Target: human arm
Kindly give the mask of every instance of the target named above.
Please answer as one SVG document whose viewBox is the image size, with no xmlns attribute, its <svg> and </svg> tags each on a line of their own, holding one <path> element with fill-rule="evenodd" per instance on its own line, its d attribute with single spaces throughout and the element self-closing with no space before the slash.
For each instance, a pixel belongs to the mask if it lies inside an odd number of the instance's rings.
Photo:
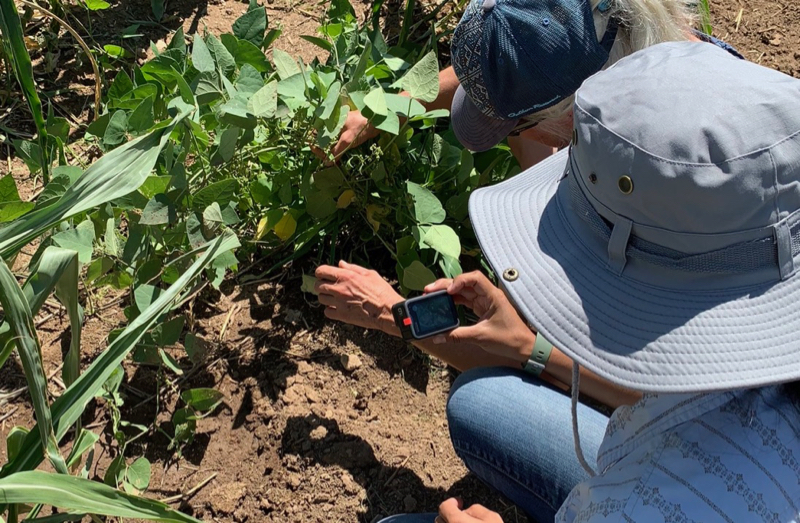
<svg viewBox="0 0 800 523">
<path fill-rule="evenodd" d="M 455 498 L 450 498 L 439 505 L 439 515 L 436 519 L 436 523 L 504 523 L 500 515 L 480 505 L 476 504 L 464 509 L 461 501 Z"/>
<path fill-rule="evenodd" d="M 445 345 L 452 343 L 476 345 L 488 353 L 507 359 L 508 366 L 520 368 L 528 361 L 533 350 L 537 334 L 531 330 L 502 291 L 491 283 L 485 275 L 476 271 L 459 276 L 452 280 L 439 280 L 425 288 L 426 293 L 445 290 L 454 297 L 455 302 L 473 310 L 481 318 L 475 325 L 460 327 L 447 334 L 433 337 L 431 343 Z M 640 393 L 621 387 L 582 367 L 580 371 L 580 391 L 598 401 L 614 408 L 627 404 L 633 404 L 641 398 Z M 565 388 L 571 386 L 573 361 L 566 354 L 554 347 L 541 375 L 546 381 Z"/>
<path fill-rule="evenodd" d="M 473 272 L 458 277 L 454 280 L 439 280 L 426 288 L 426 292 L 447 289 L 458 303 L 470 308 L 482 318 L 478 324 L 453 330 L 448 336 L 414 341 L 414 345 L 423 351 L 442 360 L 461 371 L 479 367 L 505 366 L 520 369 L 531 355 L 536 335 L 521 318 L 505 295 L 481 273 Z M 341 262 L 338 267 L 322 266 L 316 270 L 317 282 L 315 286 L 321 304 L 326 306 L 325 315 L 329 318 L 370 329 L 377 329 L 399 338 L 400 332 L 394 322 L 391 307 L 404 299 L 378 273 L 353 264 Z M 639 394 L 615 385 L 581 367 L 581 392 L 607 405 L 614 407 L 637 402 Z M 572 360 L 555 347 L 544 369 L 543 379 L 567 389 L 571 384 Z"/>
<path fill-rule="evenodd" d="M 334 159 L 338 159 L 344 152 L 363 143 L 379 134 L 379 130 L 372 126 L 369 121 L 359 110 L 349 111 L 344 125 L 337 141 L 333 146 L 330 153 Z M 450 109 L 454 95 L 459 84 L 458 80 L 452 67 L 449 67 L 439 72 L 439 92 L 437 98 L 431 103 L 421 102 L 427 110 L 444 109 Z M 324 159 L 324 151 L 315 150 L 316 154 Z M 405 96 L 411 96 L 408 92 L 404 91 L 398 94 Z"/>
</svg>

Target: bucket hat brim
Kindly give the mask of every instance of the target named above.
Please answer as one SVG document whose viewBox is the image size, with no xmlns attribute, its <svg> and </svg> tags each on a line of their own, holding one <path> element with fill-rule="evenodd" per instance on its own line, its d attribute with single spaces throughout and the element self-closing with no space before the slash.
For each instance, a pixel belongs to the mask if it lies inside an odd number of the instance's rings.
<svg viewBox="0 0 800 523">
<path fill-rule="evenodd" d="M 474 192 L 469 201 L 470 216 L 482 249 L 502 285 L 525 319 L 551 342 L 584 367 L 617 384 L 644 392 L 675 393 L 714 391 L 757 387 L 800 379 L 800 316 L 797 312 L 800 278 L 796 275 L 782 281 L 743 285 L 732 275 L 729 287 L 702 290 L 685 282 L 674 284 L 667 278 L 661 286 L 610 271 L 601 252 L 587 240 L 592 232 L 572 209 L 568 176 L 569 148 L 509 180 Z M 510 267 L 517 270 L 512 277 L 501 277 Z"/>
<path fill-rule="evenodd" d="M 454 132 L 460 143 L 466 148 L 472 151 L 481 152 L 490 149 L 502 141 L 518 125 L 518 120 L 509 120 L 494 118 L 486 115 L 474 104 L 466 93 L 462 86 L 458 86 L 451 107 L 451 119 Z"/>
</svg>

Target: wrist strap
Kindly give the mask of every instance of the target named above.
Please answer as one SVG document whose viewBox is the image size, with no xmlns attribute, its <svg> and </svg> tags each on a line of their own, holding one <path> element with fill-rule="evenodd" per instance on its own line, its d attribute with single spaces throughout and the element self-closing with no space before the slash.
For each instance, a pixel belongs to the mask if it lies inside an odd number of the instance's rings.
<svg viewBox="0 0 800 523">
<path fill-rule="evenodd" d="M 533 351 L 527 362 L 522 365 L 523 370 L 538 377 L 544 370 L 553 348 L 553 346 L 541 333 L 537 333 Z"/>
</svg>

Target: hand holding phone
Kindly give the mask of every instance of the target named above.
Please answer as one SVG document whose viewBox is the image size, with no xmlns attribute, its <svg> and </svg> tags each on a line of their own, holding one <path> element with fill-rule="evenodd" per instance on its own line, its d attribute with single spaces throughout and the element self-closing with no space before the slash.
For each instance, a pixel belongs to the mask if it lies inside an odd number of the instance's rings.
<svg viewBox="0 0 800 523">
<path fill-rule="evenodd" d="M 409 299 L 393 306 L 392 311 L 395 321 L 401 332 L 403 339 L 407 340 L 412 339 L 418 340 L 445 333 L 457 328 L 460 324 L 456 307 L 453 297 L 444 290 Z"/>
</svg>

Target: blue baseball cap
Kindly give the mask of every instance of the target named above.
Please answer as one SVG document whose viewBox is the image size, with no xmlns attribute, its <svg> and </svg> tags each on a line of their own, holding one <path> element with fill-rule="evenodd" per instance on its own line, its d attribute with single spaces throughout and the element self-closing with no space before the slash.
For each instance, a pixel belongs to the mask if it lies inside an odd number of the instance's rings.
<svg viewBox="0 0 800 523">
<path fill-rule="evenodd" d="M 474 151 L 487 150 L 501 141 L 517 126 L 521 118 L 552 106 L 573 94 L 588 77 L 601 70 L 608 60 L 617 33 L 617 25 L 611 19 L 603 39 L 598 41 L 590 0 L 472 0 L 456 29 L 451 44 L 452 63 L 460 83 L 451 108 L 451 117 L 455 133 L 462 145 Z M 597 6 L 600 13 L 608 10 L 608 1 Z"/>
</svg>

